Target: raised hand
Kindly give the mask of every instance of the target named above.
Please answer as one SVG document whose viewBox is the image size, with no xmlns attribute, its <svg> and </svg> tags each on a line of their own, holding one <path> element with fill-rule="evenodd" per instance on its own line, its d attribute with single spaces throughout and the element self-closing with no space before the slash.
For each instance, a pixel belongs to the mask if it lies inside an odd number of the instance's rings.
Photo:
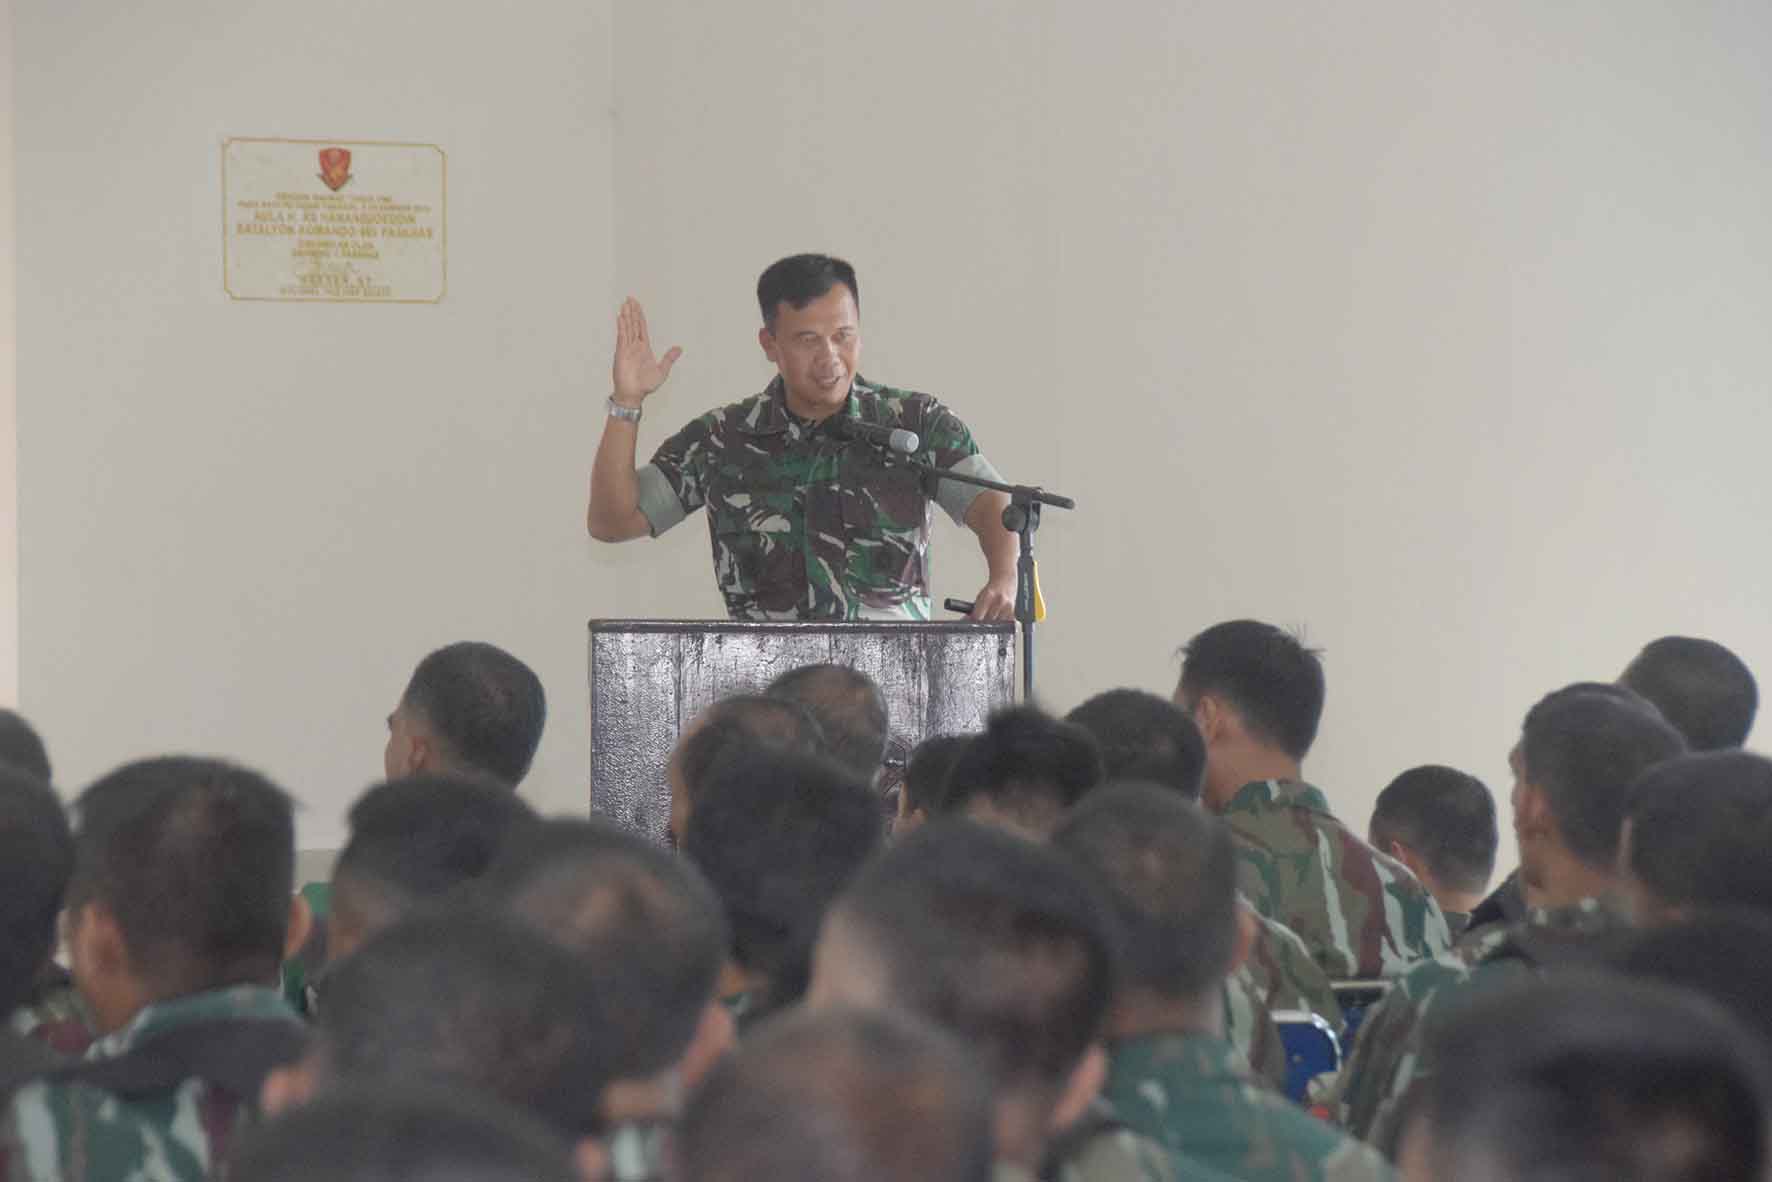
<svg viewBox="0 0 1772 1182">
<path fill-rule="evenodd" d="M 666 381 L 673 366 L 682 354 L 682 348 L 672 346 L 662 358 L 655 356 L 643 308 L 637 300 L 631 297 L 624 301 L 618 314 L 615 351 L 612 366 L 613 397 L 617 403 L 634 407 Z"/>
</svg>

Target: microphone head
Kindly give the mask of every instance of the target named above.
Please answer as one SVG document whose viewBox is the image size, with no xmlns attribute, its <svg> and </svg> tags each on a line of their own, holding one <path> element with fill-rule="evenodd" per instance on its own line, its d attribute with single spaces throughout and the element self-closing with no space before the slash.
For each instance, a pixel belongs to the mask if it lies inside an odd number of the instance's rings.
<svg viewBox="0 0 1772 1182">
<path fill-rule="evenodd" d="M 893 429 L 888 437 L 887 444 L 890 449 L 903 455 L 911 455 L 918 451 L 920 444 L 920 438 L 916 433 L 902 429 Z"/>
</svg>

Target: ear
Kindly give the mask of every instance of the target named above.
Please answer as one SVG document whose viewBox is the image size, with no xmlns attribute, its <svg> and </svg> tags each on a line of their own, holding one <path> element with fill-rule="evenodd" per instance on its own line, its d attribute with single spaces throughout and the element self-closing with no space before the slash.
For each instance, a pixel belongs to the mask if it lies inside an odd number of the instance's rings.
<svg viewBox="0 0 1772 1182">
<path fill-rule="evenodd" d="M 1235 973 L 1247 960 L 1252 951 L 1259 932 L 1260 922 L 1251 905 L 1239 898 L 1237 907 L 1232 959 L 1225 972 L 1225 977 Z"/>
<path fill-rule="evenodd" d="M 1523 841 L 1543 838 L 1551 832 L 1554 826 L 1548 803 L 1543 793 L 1529 782 L 1522 780 L 1518 787 L 1514 803 L 1514 828 L 1519 839 Z"/>
<path fill-rule="evenodd" d="M 261 1112 L 267 1117 L 273 1117 L 303 1106 L 312 1100 L 317 1089 L 317 1072 L 310 1058 L 305 1056 L 297 1062 L 273 1069 L 264 1079 L 261 1085 L 259 1099 Z"/>
<path fill-rule="evenodd" d="M 602 1182 L 610 1177 L 610 1157 L 599 1140 L 587 1137 L 574 1144 L 572 1154 L 579 1178 L 584 1182 Z"/>
<path fill-rule="evenodd" d="M 283 960 L 293 960 L 300 952 L 313 932 L 314 918 L 311 907 L 304 895 L 298 892 L 292 897 L 283 953 Z"/>
<path fill-rule="evenodd" d="M 1092 1043 L 1068 1078 L 1050 1119 L 1050 1129 L 1053 1134 L 1063 1131 L 1080 1119 L 1099 1095 L 1106 1080 L 1108 1064 L 1106 1052 L 1100 1044 Z"/>
<path fill-rule="evenodd" d="M 758 330 L 758 341 L 761 348 L 768 360 L 778 365 L 780 361 L 775 340 L 769 328 L 766 326 Z"/>
<path fill-rule="evenodd" d="M 736 1027 L 728 1007 L 722 1002 L 716 999 L 704 1007 L 691 1041 L 680 1063 L 679 1073 L 683 1086 L 687 1089 L 695 1087 L 736 1044 Z"/>
<path fill-rule="evenodd" d="M 79 962 L 108 976 L 114 976 L 128 971 L 129 961 L 126 944 L 116 918 L 103 903 L 94 901 L 82 905 L 70 932 L 71 955 Z"/>
<path fill-rule="evenodd" d="M 1214 695 L 1209 694 L 1198 697 L 1195 705 L 1194 719 L 1204 741 L 1209 745 L 1224 739 L 1232 722 L 1232 715 L 1223 701 Z"/>
</svg>

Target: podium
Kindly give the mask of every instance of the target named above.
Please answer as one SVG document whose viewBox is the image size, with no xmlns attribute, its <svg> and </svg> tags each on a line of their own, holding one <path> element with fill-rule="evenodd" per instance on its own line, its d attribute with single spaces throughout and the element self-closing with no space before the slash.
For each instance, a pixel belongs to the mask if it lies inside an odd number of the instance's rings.
<svg viewBox="0 0 1772 1182">
<path fill-rule="evenodd" d="M 668 758 L 684 725 L 714 701 L 733 694 L 758 691 L 787 670 L 810 664 L 833 663 L 851 666 L 873 678 L 886 698 L 891 727 L 890 752 L 906 753 L 929 735 L 981 731 L 991 711 L 1014 703 L 1015 625 L 962 622 L 895 623 L 596 620 L 589 623 L 589 669 L 591 700 L 591 811 L 663 843 L 669 816 Z"/>
</svg>

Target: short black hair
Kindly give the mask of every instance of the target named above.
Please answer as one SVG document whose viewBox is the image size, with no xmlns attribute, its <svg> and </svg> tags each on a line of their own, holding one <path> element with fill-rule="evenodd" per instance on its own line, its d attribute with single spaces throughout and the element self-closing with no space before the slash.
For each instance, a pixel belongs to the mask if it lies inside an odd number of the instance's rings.
<svg viewBox="0 0 1772 1182">
<path fill-rule="evenodd" d="M 1103 779 L 1102 758 L 1090 734 L 1078 726 L 1052 718 L 1033 706 L 1002 709 L 990 717 L 984 732 L 973 739 L 960 754 L 951 773 L 941 812 L 962 813 L 976 796 L 986 798 L 995 810 L 1013 818 L 1031 834 L 1048 834 L 1064 811 Z"/>
<path fill-rule="evenodd" d="M 348 1087 L 315 1100 L 245 1131 L 228 1173 L 244 1182 L 582 1182 L 567 1142 L 528 1115 L 503 1105 L 432 1086 L 390 1082 L 371 1087 Z"/>
<path fill-rule="evenodd" d="M 1739 657 L 1718 642 L 1697 638 L 1670 636 L 1651 641 L 1632 662 L 1621 678 L 1621 682 L 1656 705 L 1664 715 L 1686 737 L 1690 750 L 1699 751 L 1741 747 L 1752 728 L 1758 705 L 1757 685 L 1751 671 Z"/>
<path fill-rule="evenodd" d="M 928 814 L 935 814 L 941 807 L 954 766 L 974 737 L 969 735 L 941 735 L 927 738 L 916 747 L 906 765 L 902 787 L 909 811 L 921 810 Z"/>
<path fill-rule="evenodd" d="M 1235 708 L 1254 739 L 1273 745 L 1293 759 L 1304 760 L 1314 743 L 1325 703 L 1326 689 L 1320 650 L 1306 648 L 1297 635 L 1255 619 L 1220 623 L 1196 635 L 1184 646 L 1180 688 L 1190 701 L 1208 693 L 1222 698 Z"/>
<path fill-rule="evenodd" d="M 1230 971 L 1236 943 L 1236 854 L 1229 828 L 1165 785 L 1125 782 L 1111 783 L 1092 792 L 1071 811 L 1052 838 L 1053 845 L 1087 867 L 1107 890 L 1125 935 L 1126 984 L 1169 998 L 1194 998 L 1220 984 Z"/>
<path fill-rule="evenodd" d="M 1467 892 L 1482 892 L 1493 873 L 1500 838 L 1494 796 L 1483 782 L 1474 776 L 1444 765 L 1424 765 L 1402 772 L 1379 793 L 1368 827 L 1371 845 L 1383 851 L 1394 840 L 1419 853 L 1436 879 L 1452 889 Z"/>
<path fill-rule="evenodd" d="M 420 902 L 442 900 L 484 875 L 513 835 L 538 821 L 532 807 L 501 786 L 481 780 L 441 775 L 422 775 L 390 781 L 371 787 L 354 803 L 348 815 L 350 835 L 334 871 L 334 910 L 350 914 L 366 933 L 387 925 Z"/>
<path fill-rule="evenodd" d="M 827 760 L 778 750 L 739 752 L 717 771 L 690 819 L 682 848 L 706 876 L 724 905 L 731 928 L 733 961 L 770 981 L 763 1010 L 791 1003 L 804 992 L 813 943 L 826 908 L 884 841 L 884 817 L 871 790 L 846 770 Z"/>
<path fill-rule="evenodd" d="M 75 869 L 67 897 L 71 910 L 98 902 L 115 918 L 134 967 L 154 992 L 168 996 L 275 978 L 281 958 L 290 914 L 294 867 L 294 828 L 290 797 L 259 773 L 218 759 L 165 757 L 128 764 L 95 782 L 76 801 Z"/>
<path fill-rule="evenodd" d="M 485 642 L 459 642 L 434 651 L 419 663 L 402 697 L 403 705 L 417 713 L 449 748 L 449 754 L 466 768 L 481 772 L 513 787 L 527 774 L 546 725 L 546 697 L 541 681 L 527 665 L 506 651 Z"/>
<path fill-rule="evenodd" d="M 871 783 L 879 773 L 891 730 L 887 704 L 879 686 L 863 672 L 840 664 L 814 664 L 793 669 L 776 678 L 766 689 L 766 696 L 794 701 L 806 708 L 819 723 L 832 759 Z"/>
<path fill-rule="evenodd" d="M 1136 780 L 1163 784 L 1196 801 L 1200 797 L 1206 757 L 1203 739 L 1190 716 L 1172 702 L 1147 691 L 1122 688 L 1099 693 L 1071 711 L 1065 720 L 1088 731 L 1100 749 L 1107 780 Z"/>
<path fill-rule="evenodd" d="M 1428 1031 L 1427 1059 L 1443 1066 L 1421 1080 L 1410 1097 L 1409 1119 L 1416 1133 L 1426 1132 L 1434 1177 L 1520 1179 L 1545 1177 L 1686 1180 L 1759 1179 L 1768 1161 L 1768 1114 L 1772 1093 L 1765 1066 L 1741 1028 L 1710 1003 L 1661 986 L 1581 970 L 1498 988 L 1472 999 Z"/>
<path fill-rule="evenodd" d="M 8 709 L 0 709 L 0 765 L 13 767 L 28 773 L 47 783 L 53 780 L 51 765 L 44 742 L 28 721 L 15 711 Z"/>
<path fill-rule="evenodd" d="M 701 725 L 684 741 L 676 757 L 681 778 L 692 803 L 700 799 L 704 786 L 719 766 L 738 753 L 755 748 L 772 748 L 808 754 L 824 754 L 828 750 L 823 729 L 804 705 L 787 699 L 754 694 L 742 694 L 726 697 L 709 706 L 700 718 Z"/>
<path fill-rule="evenodd" d="M 993 1174 L 993 1106 L 989 1086 L 954 1037 L 908 1014 L 837 1010 L 783 1015 L 759 1028 L 732 1057 L 715 1069 L 690 1101 L 679 1130 L 678 1157 L 683 1182 L 747 1182 L 752 1179 L 817 1179 L 836 1182 L 986 1182 Z"/>
<path fill-rule="evenodd" d="M 842 259 L 822 254 L 808 253 L 786 257 L 772 264 L 761 273 L 757 286 L 757 297 L 764 325 L 772 330 L 776 321 L 780 305 L 784 303 L 797 310 L 822 297 L 839 283 L 847 287 L 859 312 L 860 300 L 856 272 L 852 265 Z"/>
<path fill-rule="evenodd" d="M 1000 1085 L 1047 1088 L 1062 1084 L 1101 1031 L 1114 991 L 1121 938 L 1109 904 L 1083 868 L 1064 854 L 990 826 L 944 818 L 922 827 L 863 869 L 832 914 L 878 957 L 886 977 L 884 992 L 900 1007 L 921 1015 L 962 1036 Z"/>
<path fill-rule="evenodd" d="M 1630 792 L 1629 813 L 1631 824 L 1629 871 L 1660 902 L 1670 906 L 1709 907 L 1744 906 L 1772 912 L 1772 759 L 1740 751 L 1717 751 L 1685 755 L 1651 768 L 1636 781 Z"/>
<path fill-rule="evenodd" d="M 585 959 L 600 1006 L 612 1017 L 611 1073 L 621 1079 L 648 1079 L 679 1061 L 691 1042 L 705 1007 L 712 1002 L 729 945 L 728 929 L 717 897 L 694 865 L 639 836 L 602 821 L 554 819 L 530 829 L 510 843 L 485 881 L 485 897 Z"/>
<path fill-rule="evenodd" d="M 1772 1009 L 1765 1004 L 1772 995 L 1772 913 L 1729 908 L 1641 931 L 1615 956 L 1615 966 L 1626 975 L 1654 981 L 1695 993 L 1716 1003 L 1756 1036 L 1761 1049 L 1772 1063 Z"/>
<path fill-rule="evenodd" d="M 5 888 L 0 891 L 0 1020 L 27 1001 L 36 978 L 47 963 L 54 943 L 57 921 L 74 863 L 73 840 L 61 802 L 46 782 L 16 767 L 0 767 L 0 867 L 5 867 Z"/>
<path fill-rule="evenodd" d="M 582 959 L 514 917 L 460 905 L 413 913 L 378 933 L 330 972 L 319 1022 L 319 1059 L 328 1077 L 348 1084 L 427 1079 L 473 1089 L 533 1113 L 561 1134 L 575 1139 L 601 1132 L 603 1090 L 612 1079 L 606 1023 L 601 1021 L 593 986 Z"/>
<path fill-rule="evenodd" d="M 1526 780 L 1543 793 L 1567 850 L 1585 863 L 1610 870 L 1614 866 L 1632 783 L 1648 768 L 1685 751 L 1684 739 L 1651 704 L 1625 689 L 1593 683 L 1577 683 L 1546 695 L 1526 715 L 1520 744 L 1521 770 Z"/>
</svg>

